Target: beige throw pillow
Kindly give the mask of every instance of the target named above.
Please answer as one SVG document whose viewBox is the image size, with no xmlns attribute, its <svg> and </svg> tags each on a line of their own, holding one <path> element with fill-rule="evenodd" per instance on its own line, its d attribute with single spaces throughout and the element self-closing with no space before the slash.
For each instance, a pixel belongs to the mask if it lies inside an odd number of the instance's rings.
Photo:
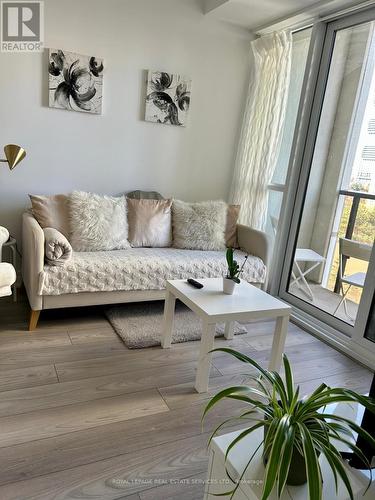
<svg viewBox="0 0 375 500">
<path fill-rule="evenodd" d="M 173 242 L 173 246 L 177 248 L 201 250 L 225 250 L 225 232 L 227 212 L 227 204 L 222 201 L 212 201 L 193 203 L 186 203 L 181 201 L 175 200 L 172 206 Z"/>
<path fill-rule="evenodd" d="M 237 233 L 237 224 L 240 211 L 240 205 L 228 205 L 228 206 L 225 235 L 226 245 L 227 247 L 238 248 Z"/>
<path fill-rule="evenodd" d="M 135 199 L 127 199 L 129 234 L 129 242 L 134 247 L 170 247 L 172 243 L 171 239 L 172 233 L 171 208 L 172 200 Z"/>
<path fill-rule="evenodd" d="M 32 213 L 42 228 L 51 227 L 57 230 L 69 239 L 70 234 L 69 215 L 69 196 L 64 194 L 58 194 L 54 195 L 29 195 L 32 206 Z"/>
<path fill-rule="evenodd" d="M 126 200 L 125 196 L 115 197 L 95 194 L 86 192 L 74 191 L 70 197 L 70 209 L 71 243 L 74 251 L 102 251 L 129 248 L 127 214 Z"/>
</svg>

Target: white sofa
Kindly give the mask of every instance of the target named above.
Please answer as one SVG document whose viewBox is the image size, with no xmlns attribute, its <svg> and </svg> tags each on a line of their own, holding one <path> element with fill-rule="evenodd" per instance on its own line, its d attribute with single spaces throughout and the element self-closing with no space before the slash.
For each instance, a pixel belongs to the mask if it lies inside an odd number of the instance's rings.
<svg viewBox="0 0 375 500">
<path fill-rule="evenodd" d="M 44 232 L 31 213 L 27 212 L 23 216 L 22 245 L 23 249 L 22 270 L 24 283 L 31 308 L 29 330 L 36 329 L 40 311 L 46 309 L 155 300 L 164 299 L 165 279 L 172 279 L 218 277 L 224 274 L 226 266 L 224 252 L 209 252 L 168 248 L 164 249 L 146 248 L 130 249 L 106 252 L 74 252 L 73 257 L 64 267 L 46 266 L 44 255 Z M 243 225 L 237 225 L 238 246 L 250 255 L 242 278 L 259 286 L 265 286 L 267 268 L 269 260 L 269 242 L 266 234 Z"/>
</svg>

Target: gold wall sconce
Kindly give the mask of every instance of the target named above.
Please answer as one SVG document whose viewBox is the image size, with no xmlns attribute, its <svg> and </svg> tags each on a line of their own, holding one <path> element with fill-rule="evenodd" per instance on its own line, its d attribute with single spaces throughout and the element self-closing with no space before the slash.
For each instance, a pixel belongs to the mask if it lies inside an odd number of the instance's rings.
<svg viewBox="0 0 375 500">
<path fill-rule="evenodd" d="M 0 162 L 3 162 L 8 163 L 9 169 L 12 170 L 24 159 L 26 155 L 26 151 L 21 147 L 17 145 L 13 144 L 9 144 L 5 146 L 4 145 L 4 149 L 5 159 L 0 159 Z"/>
</svg>

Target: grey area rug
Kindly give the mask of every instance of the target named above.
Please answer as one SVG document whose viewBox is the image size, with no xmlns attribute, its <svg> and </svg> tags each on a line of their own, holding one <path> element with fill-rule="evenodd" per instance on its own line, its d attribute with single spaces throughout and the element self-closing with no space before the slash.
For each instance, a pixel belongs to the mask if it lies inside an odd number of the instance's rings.
<svg viewBox="0 0 375 500">
<path fill-rule="evenodd" d="M 110 308 L 106 311 L 106 315 L 113 328 L 129 349 L 143 348 L 161 345 L 162 325 L 163 321 L 164 301 L 155 301 L 153 302 L 145 302 L 126 304 Z M 174 327 L 172 343 L 179 343 L 201 339 L 202 324 L 199 318 L 183 304 L 177 301 L 175 310 Z M 247 333 L 247 329 L 242 325 L 236 322 L 234 330 L 234 334 L 242 334 Z M 218 324 L 216 327 L 216 337 L 224 336 L 224 324 Z"/>
</svg>

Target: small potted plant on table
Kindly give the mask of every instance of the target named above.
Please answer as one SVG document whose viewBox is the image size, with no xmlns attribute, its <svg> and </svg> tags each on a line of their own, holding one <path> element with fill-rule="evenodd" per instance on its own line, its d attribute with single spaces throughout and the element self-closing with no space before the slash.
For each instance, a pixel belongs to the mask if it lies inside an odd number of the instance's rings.
<svg viewBox="0 0 375 500">
<path fill-rule="evenodd" d="M 345 388 L 332 388 L 322 383 L 310 396 L 300 398 L 299 387 L 295 387 L 291 368 L 287 356 L 283 356 L 285 376 L 285 381 L 275 372 L 266 370 L 249 357 L 229 348 L 219 348 L 213 350 L 227 353 L 257 370 L 260 375 L 248 375 L 249 380 L 255 382 L 255 386 L 245 385 L 230 387 L 221 391 L 212 398 L 204 410 L 203 418 L 212 407 L 225 398 L 242 401 L 247 407 L 241 414 L 226 420 L 216 428 L 209 443 L 223 425 L 231 421 L 254 421 L 253 425 L 239 433 L 229 445 L 226 451 L 225 459 L 236 444 L 260 428 L 264 428 L 264 436 L 257 449 L 262 447 L 263 461 L 265 465 L 262 500 L 267 500 L 274 491 L 281 496 L 286 484 L 299 485 L 308 482 L 309 500 L 322 500 L 322 476 L 319 456 L 324 456 L 334 476 L 337 492 L 338 478 L 342 481 L 348 492 L 350 500 L 355 499 L 343 458 L 336 446 L 340 442 L 349 447 L 367 470 L 371 467 L 362 450 L 356 445 L 352 432 L 357 433 L 375 449 L 375 438 L 352 420 L 330 412 L 328 405 L 335 403 L 357 403 L 367 408 L 371 413 L 375 414 L 375 400 Z M 235 481 L 228 476 L 233 483 L 232 489 L 219 495 L 233 498 L 249 465 L 254 458 L 255 453 L 249 457 L 247 465 L 239 479 Z"/>
<path fill-rule="evenodd" d="M 228 267 L 226 276 L 223 279 L 223 292 L 226 294 L 231 295 L 234 293 L 235 285 L 240 283 L 240 277 L 248 257 L 247 254 L 241 267 L 240 267 L 238 263 L 234 258 L 234 251 L 231 247 L 227 249 L 226 254 L 226 258 Z"/>
</svg>

